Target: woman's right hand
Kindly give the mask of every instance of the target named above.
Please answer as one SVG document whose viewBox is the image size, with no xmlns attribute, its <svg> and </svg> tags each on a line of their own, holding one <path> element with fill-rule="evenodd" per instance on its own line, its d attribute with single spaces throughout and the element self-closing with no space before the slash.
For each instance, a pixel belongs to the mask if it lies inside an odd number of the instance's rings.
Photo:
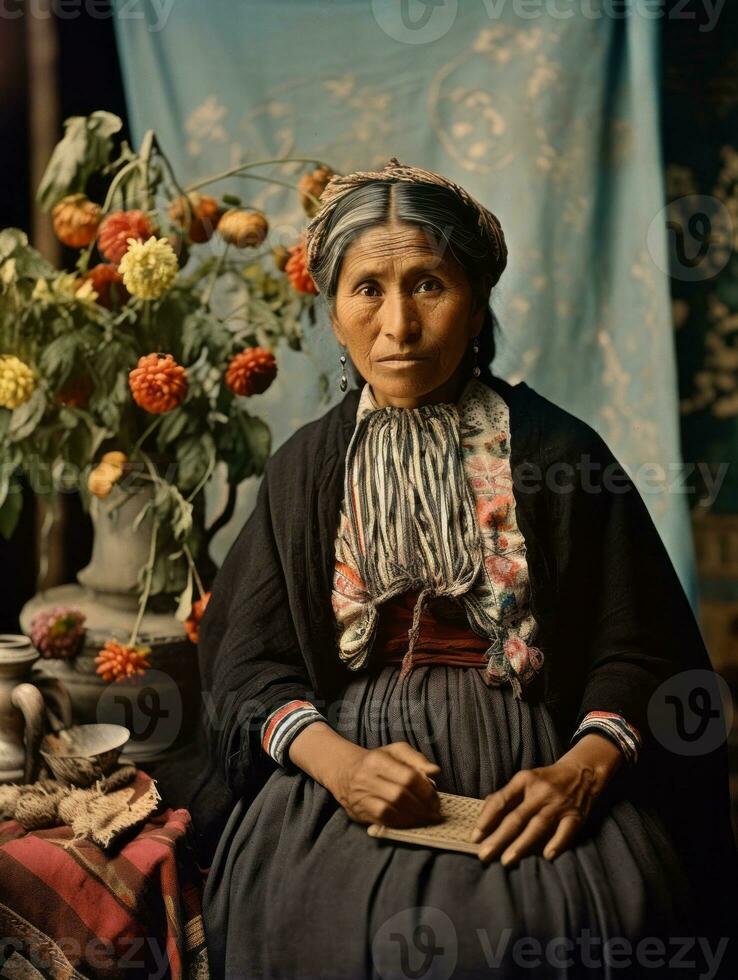
<svg viewBox="0 0 738 980">
<path fill-rule="evenodd" d="M 440 801 L 433 779 L 441 770 L 407 742 L 396 742 L 372 750 L 354 746 L 358 751 L 338 768 L 331 791 L 351 819 L 362 824 L 380 823 L 391 827 L 412 827 L 434 822 L 440 815 Z"/>
</svg>

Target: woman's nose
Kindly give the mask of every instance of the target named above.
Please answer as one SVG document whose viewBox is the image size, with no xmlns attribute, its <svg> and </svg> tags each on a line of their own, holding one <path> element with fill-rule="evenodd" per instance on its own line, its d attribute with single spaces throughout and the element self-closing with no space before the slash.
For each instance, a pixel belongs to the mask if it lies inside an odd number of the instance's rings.
<svg viewBox="0 0 738 980">
<path fill-rule="evenodd" d="M 389 294 L 382 305 L 383 321 L 383 330 L 384 334 L 398 342 L 406 342 L 415 338 L 420 332 L 420 323 L 411 297 L 399 292 Z"/>
</svg>

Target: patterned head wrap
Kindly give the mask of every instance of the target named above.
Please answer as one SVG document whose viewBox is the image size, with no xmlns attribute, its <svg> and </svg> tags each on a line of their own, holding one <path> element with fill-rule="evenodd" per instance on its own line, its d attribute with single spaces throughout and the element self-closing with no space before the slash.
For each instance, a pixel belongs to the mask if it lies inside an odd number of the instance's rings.
<svg viewBox="0 0 738 980">
<path fill-rule="evenodd" d="M 497 217 L 456 183 L 435 172 L 401 163 L 393 156 L 381 171 L 358 171 L 345 175 L 335 175 L 327 184 L 320 197 L 320 209 L 309 224 L 306 233 L 306 252 L 308 271 L 312 268 L 323 246 L 330 218 L 337 204 L 344 196 L 358 187 L 373 181 L 412 182 L 433 184 L 445 187 L 456 193 L 463 202 L 477 212 L 479 228 L 489 243 L 491 256 L 499 278 L 507 263 L 507 249 L 502 228 Z"/>
</svg>

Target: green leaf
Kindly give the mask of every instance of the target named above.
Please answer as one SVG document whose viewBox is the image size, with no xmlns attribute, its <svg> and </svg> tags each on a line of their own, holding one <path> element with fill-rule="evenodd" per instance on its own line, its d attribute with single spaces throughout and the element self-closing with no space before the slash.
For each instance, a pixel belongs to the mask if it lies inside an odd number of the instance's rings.
<svg viewBox="0 0 738 980">
<path fill-rule="evenodd" d="M 165 415 L 157 431 L 157 442 L 159 449 L 163 451 L 167 445 L 173 442 L 181 435 L 189 420 L 187 412 L 183 408 L 178 407 Z"/>
<path fill-rule="evenodd" d="M 0 266 L 4 263 L 12 264 L 12 269 L 4 270 L 3 280 L 6 284 L 21 278 L 33 279 L 48 278 L 58 275 L 58 271 L 34 248 L 29 245 L 26 233 L 16 228 L 8 228 L 0 231 Z"/>
<path fill-rule="evenodd" d="M 122 120 L 111 112 L 97 111 L 86 117 L 80 116 L 71 117 L 65 121 L 65 135 L 55 148 L 39 186 L 36 199 L 43 210 L 48 211 L 63 197 L 72 193 L 84 191 L 88 178 L 108 163 L 112 146 L 112 136 L 122 129 Z"/>
<path fill-rule="evenodd" d="M 229 483 L 237 485 L 247 478 L 262 473 L 271 452 L 271 431 L 264 421 L 241 410 L 232 409 L 232 415 L 228 426 L 224 428 L 219 441 L 221 457 L 227 462 Z"/>
<path fill-rule="evenodd" d="M 80 418 L 75 416 L 71 411 L 67 413 L 63 424 L 66 430 L 62 441 L 59 447 L 65 457 L 80 467 L 85 466 L 93 456 L 93 439 L 91 429 Z"/>
<path fill-rule="evenodd" d="M 44 375 L 48 377 L 51 384 L 57 385 L 61 384 L 66 380 L 74 366 L 79 348 L 78 337 L 74 334 L 63 334 L 53 340 L 46 346 L 41 355 L 41 368 Z"/>
<path fill-rule="evenodd" d="M 136 516 L 132 524 L 132 530 L 136 532 L 151 509 L 152 503 L 149 499 Z"/>
<path fill-rule="evenodd" d="M 30 435 L 42 418 L 46 407 L 46 398 L 41 388 L 36 388 L 30 399 L 13 411 L 9 431 L 9 437 L 12 442 L 18 442 Z"/>
<path fill-rule="evenodd" d="M 178 487 L 185 491 L 193 489 L 206 473 L 210 461 L 215 451 L 213 440 L 210 433 L 205 433 L 201 436 L 188 436 L 180 440 L 177 444 L 175 454 L 177 465 L 176 482 Z"/>
<path fill-rule="evenodd" d="M 0 231 L 0 262 L 4 261 L 14 255 L 17 249 L 23 248 L 28 246 L 28 239 L 27 234 L 20 229 L 11 227 Z"/>
<path fill-rule="evenodd" d="M 0 533 L 7 540 L 9 540 L 18 523 L 23 505 L 23 494 L 19 485 L 14 492 L 8 493 L 0 507 Z"/>
<path fill-rule="evenodd" d="M 243 413 L 239 413 L 237 417 L 244 434 L 244 438 L 251 456 L 255 474 L 262 474 L 271 451 L 271 432 L 267 424 L 260 418 Z"/>
<path fill-rule="evenodd" d="M 174 512 L 171 527 L 172 534 L 176 540 L 181 540 L 187 537 L 192 527 L 192 512 L 193 508 L 192 504 L 186 501 L 176 486 L 170 486 L 170 493 Z"/>
<path fill-rule="evenodd" d="M 11 410 L 4 408 L 0 409 L 0 441 L 4 440 L 9 430 L 12 414 Z"/>
</svg>

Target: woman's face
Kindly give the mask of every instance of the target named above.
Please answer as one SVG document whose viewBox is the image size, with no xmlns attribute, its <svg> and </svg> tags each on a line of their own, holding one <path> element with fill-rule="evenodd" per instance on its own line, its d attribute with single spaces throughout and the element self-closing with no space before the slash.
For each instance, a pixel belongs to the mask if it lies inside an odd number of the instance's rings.
<svg viewBox="0 0 738 980">
<path fill-rule="evenodd" d="M 475 297 L 464 268 L 420 226 L 393 221 L 365 231 L 346 251 L 339 275 L 332 320 L 334 332 L 340 344 L 347 347 L 352 361 L 369 385 L 379 406 L 413 407 L 440 401 L 455 401 L 467 379 L 463 374 L 465 353 L 483 325 L 485 303 Z M 412 356 L 411 360 L 392 360 L 397 357 Z"/>
</svg>

